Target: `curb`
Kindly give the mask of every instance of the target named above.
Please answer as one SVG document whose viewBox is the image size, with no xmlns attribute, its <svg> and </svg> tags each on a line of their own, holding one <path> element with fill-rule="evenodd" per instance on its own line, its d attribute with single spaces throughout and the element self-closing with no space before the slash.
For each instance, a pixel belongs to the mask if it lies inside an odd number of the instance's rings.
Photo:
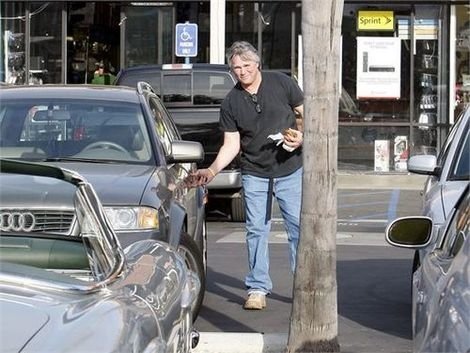
<svg viewBox="0 0 470 353">
<path fill-rule="evenodd" d="M 270 334 L 256 333 L 240 333 L 204 332 L 200 332 L 200 337 L 199 344 L 192 351 L 192 353 L 281 353 L 285 350 L 287 343 L 287 334 L 285 333 Z"/>
</svg>

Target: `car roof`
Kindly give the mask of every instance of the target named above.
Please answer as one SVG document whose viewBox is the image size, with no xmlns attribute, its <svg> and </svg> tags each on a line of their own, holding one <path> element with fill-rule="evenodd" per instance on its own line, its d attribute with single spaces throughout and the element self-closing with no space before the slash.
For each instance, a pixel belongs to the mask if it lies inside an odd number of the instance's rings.
<svg viewBox="0 0 470 353">
<path fill-rule="evenodd" d="M 191 64 L 174 64 L 152 65 L 142 65 L 121 69 L 121 72 L 128 72 L 137 71 L 146 72 L 159 71 L 163 70 L 168 69 L 168 71 L 174 71 L 178 70 L 185 71 L 189 70 L 198 71 L 219 71 L 228 72 L 230 66 L 223 64 L 219 64 L 197 63 Z"/>
<path fill-rule="evenodd" d="M 80 85 L 64 84 L 45 84 L 47 85 L 27 86 L 2 86 L 0 90 L 0 95 L 1 99 L 21 99 L 23 100 L 28 98 L 32 99 L 37 98 L 43 99 L 52 98 L 68 98 L 72 97 L 76 99 L 89 99 L 115 101 L 121 102 L 126 101 L 132 103 L 139 103 L 139 98 L 136 89 L 123 86 Z"/>
</svg>

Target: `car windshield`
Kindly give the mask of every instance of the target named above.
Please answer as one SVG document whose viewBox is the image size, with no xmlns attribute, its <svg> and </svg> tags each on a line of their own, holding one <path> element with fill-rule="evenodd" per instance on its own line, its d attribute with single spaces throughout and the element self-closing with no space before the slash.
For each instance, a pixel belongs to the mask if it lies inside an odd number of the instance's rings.
<svg viewBox="0 0 470 353">
<path fill-rule="evenodd" d="M 464 112 L 458 119 L 455 125 L 451 129 L 447 136 L 437 160 L 437 165 L 442 167 L 447 159 L 451 160 L 452 162 L 448 178 L 455 181 L 460 180 L 469 180 L 470 176 L 470 118 L 468 118 L 469 112 Z M 450 155 L 452 150 L 451 147 L 454 142 L 457 138 L 459 139 L 457 148 L 456 148 L 454 156 Z M 458 137 L 457 132 L 461 130 L 462 134 Z M 461 128 L 462 124 L 466 127 Z"/>
<path fill-rule="evenodd" d="M 460 143 L 459 141 L 459 147 L 456 152 L 455 159 L 451 171 L 450 180 L 470 180 L 470 119 L 467 119 L 466 129 L 465 127 Z"/>
<path fill-rule="evenodd" d="M 77 160 L 140 163 L 147 163 L 152 159 L 150 143 L 141 107 L 137 104 L 112 101 L 65 99 L 30 100 L 26 99 L 16 100 L 3 100 L 0 109 L 0 154 L 4 158 L 11 158 L 25 160 Z"/>
</svg>

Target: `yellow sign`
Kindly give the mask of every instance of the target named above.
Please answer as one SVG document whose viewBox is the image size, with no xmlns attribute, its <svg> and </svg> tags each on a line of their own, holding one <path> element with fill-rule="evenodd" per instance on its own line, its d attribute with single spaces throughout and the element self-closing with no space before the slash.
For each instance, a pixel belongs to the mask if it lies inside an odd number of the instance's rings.
<svg viewBox="0 0 470 353">
<path fill-rule="evenodd" d="M 362 10 L 358 11 L 357 24 L 357 30 L 362 31 L 394 31 L 394 15 L 393 11 L 376 11 Z"/>
</svg>

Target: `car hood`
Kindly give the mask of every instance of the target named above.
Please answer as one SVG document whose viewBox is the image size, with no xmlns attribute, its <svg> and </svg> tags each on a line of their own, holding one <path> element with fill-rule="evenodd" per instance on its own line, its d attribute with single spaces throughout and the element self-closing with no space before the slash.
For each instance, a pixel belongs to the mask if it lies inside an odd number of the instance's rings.
<svg viewBox="0 0 470 353">
<path fill-rule="evenodd" d="M 143 330 L 143 326 L 148 326 L 150 332 L 155 332 L 160 335 L 158 324 L 150 313 L 134 310 L 135 305 L 118 293 L 114 295 L 104 295 L 100 292 L 95 294 L 80 296 L 68 293 L 59 294 L 40 290 L 34 291 L 29 288 L 8 289 L 9 293 L 0 293 L 0 332 L 2 352 L 23 352 L 27 353 L 44 352 L 57 352 L 70 350 L 71 342 L 76 352 L 91 352 L 98 351 L 103 353 L 120 351 L 125 352 L 133 352 L 132 345 L 137 343 L 142 344 L 141 349 L 148 343 L 147 337 L 141 339 L 136 335 Z M 101 324 L 106 321 L 106 325 Z"/>
<path fill-rule="evenodd" d="M 75 186 L 58 180 L 27 175 L 10 174 L 2 173 L 0 176 L 0 198 L 2 207 L 17 208 L 21 208 L 31 204 L 31 200 L 35 200 L 35 207 L 42 207 L 67 208 L 73 207 L 73 197 L 75 190 Z"/>
<path fill-rule="evenodd" d="M 105 205 L 139 205 L 146 187 L 156 168 L 154 166 L 142 165 L 116 164 L 78 163 L 65 163 L 61 162 L 59 166 L 79 172 L 86 180 L 92 184 L 98 195 L 101 201 Z"/>
<path fill-rule="evenodd" d="M 21 302 L 13 301 L 9 301 L 5 299 L 0 299 L 0 305 L 2 314 L 0 321 L 3 321 L 3 318 L 8 318 L 8 322 L 2 322 L 1 327 L 2 351 L 9 352 L 20 352 L 23 348 L 30 340 L 49 321 L 49 317 L 44 311 Z M 28 320 L 24 320 L 27 316 Z M 17 329 L 21 326 L 21 330 Z"/>
</svg>

